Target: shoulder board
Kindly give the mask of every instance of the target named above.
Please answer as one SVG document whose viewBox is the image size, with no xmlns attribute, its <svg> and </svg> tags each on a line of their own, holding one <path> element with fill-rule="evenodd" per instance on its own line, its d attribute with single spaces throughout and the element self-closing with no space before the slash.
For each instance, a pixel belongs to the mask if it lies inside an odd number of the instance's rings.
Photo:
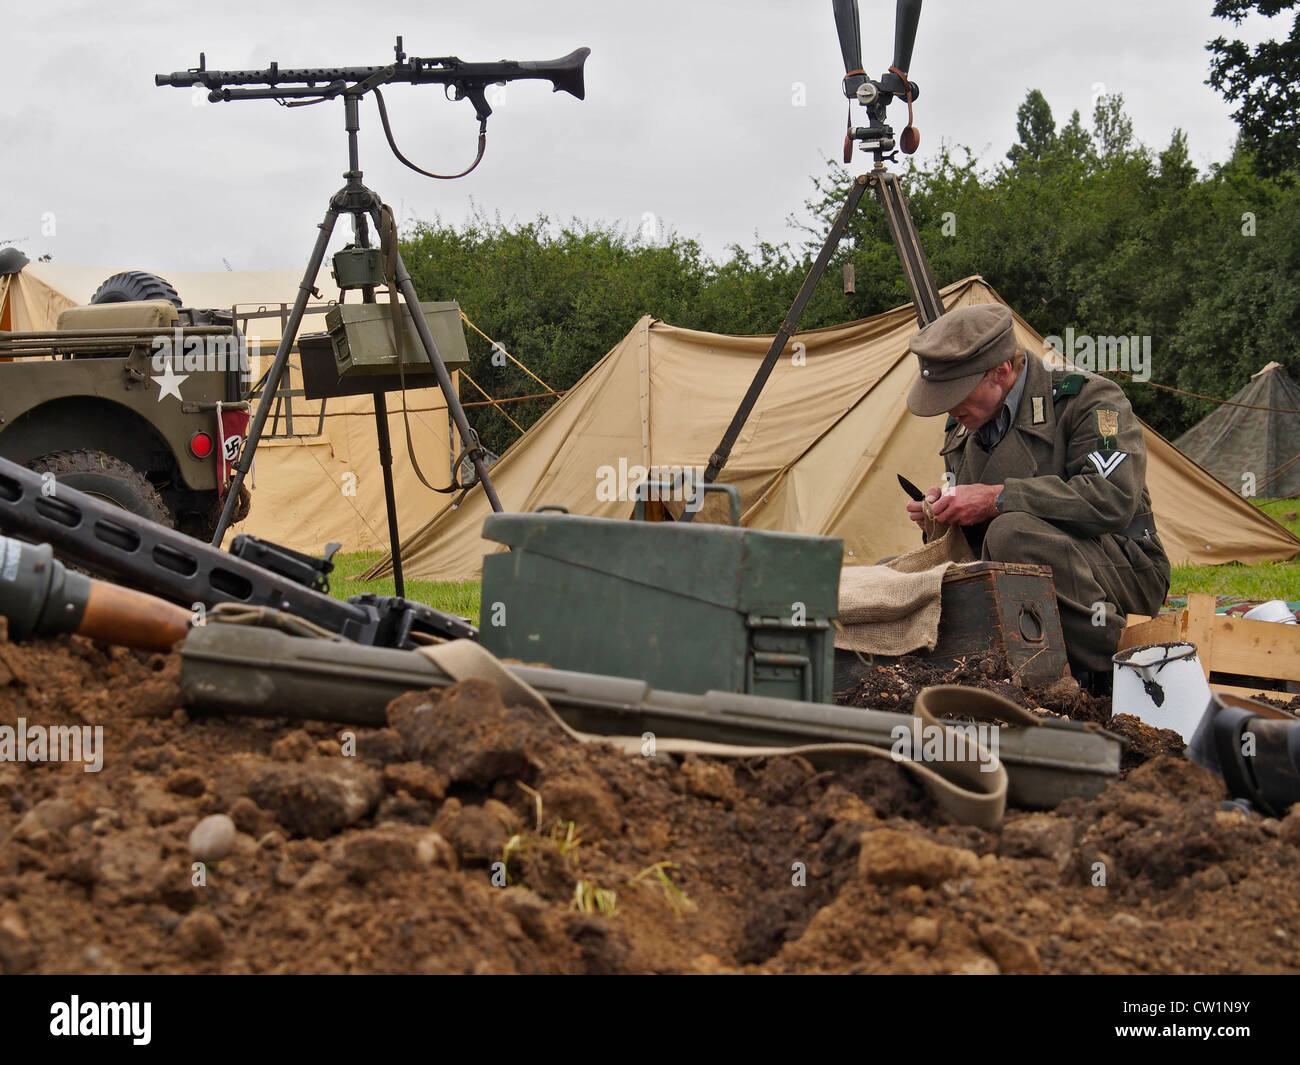
<svg viewBox="0 0 1300 1065">
<path fill-rule="evenodd" d="M 1057 400 L 1079 394 L 1085 382 L 1085 377 L 1081 374 L 1069 374 L 1062 378 L 1053 388 L 1053 399 Z"/>
<path fill-rule="evenodd" d="M 952 416 L 949 416 L 945 425 L 945 432 L 951 431 L 958 423 L 956 418 Z"/>
</svg>

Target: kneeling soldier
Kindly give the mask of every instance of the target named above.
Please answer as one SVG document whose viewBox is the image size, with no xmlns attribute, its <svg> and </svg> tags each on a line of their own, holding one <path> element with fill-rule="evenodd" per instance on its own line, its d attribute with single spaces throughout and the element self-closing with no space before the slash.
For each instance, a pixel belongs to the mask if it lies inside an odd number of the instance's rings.
<svg viewBox="0 0 1300 1065">
<path fill-rule="evenodd" d="M 1000 304 L 988 304 L 951 310 L 916 334 L 909 343 L 921 366 L 908 398 L 909 410 L 921 418 L 949 414 L 942 451 L 950 489 L 927 491 L 936 521 L 961 526 L 973 552 L 980 559 L 1051 566 L 1071 672 L 1094 691 L 1109 692 L 1111 662 L 1128 613 L 1156 614 L 1168 593 L 1170 565 L 1156 534 L 1145 478 L 1147 458 L 1143 431 L 1120 387 L 1092 373 L 1050 369 L 1041 359 L 1017 346 L 1011 312 Z M 921 502 L 910 502 L 907 508 L 912 521 L 925 523 Z"/>
</svg>

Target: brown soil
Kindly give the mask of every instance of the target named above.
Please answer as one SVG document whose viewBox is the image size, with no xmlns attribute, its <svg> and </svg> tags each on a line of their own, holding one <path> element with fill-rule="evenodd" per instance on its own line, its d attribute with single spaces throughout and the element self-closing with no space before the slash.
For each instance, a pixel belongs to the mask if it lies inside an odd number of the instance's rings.
<svg viewBox="0 0 1300 1065">
<path fill-rule="evenodd" d="M 1216 972 L 1300 970 L 1300 811 L 1281 821 L 1220 810 L 1221 783 L 1177 754 L 1154 752 L 1092 801 L 1073 800 L 1051 813 L 1012 810 L 997 833 L 952 824 L 899 766 L 883 760 L 841 772 L 819 772 L 799 758 L 728 762 L 623 755 L 603 746 L 574 744 L 535 712 L 502 706 L 496 688 L 478 681 L 395 700 L 384 730 L 189 716 L 177 708 L 176 657 L 110 651 L 75 637 L 23 645 L 0 644 L 0 725 L 103 724 L 107 751 L 101 773 L 85 773 L 79 765 L 0 762 L 0 971 L 11 972 L 846 972 Z M 188 837 L 201 817 L 227 813 L 236 827 L 227 855 L 196 870 Z"/>
</svg>

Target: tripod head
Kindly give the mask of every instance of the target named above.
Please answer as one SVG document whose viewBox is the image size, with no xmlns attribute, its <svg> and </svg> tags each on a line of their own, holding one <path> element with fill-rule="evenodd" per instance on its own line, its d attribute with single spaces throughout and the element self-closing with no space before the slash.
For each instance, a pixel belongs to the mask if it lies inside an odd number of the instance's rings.
<svg viewBox="0 0 1300 1065">
<path fill-rule="evenodd" d="M 851 107 L 844 148 L 844 162 L 850 162 L 854 141 L 873 154 L 877 165 L 885 158 L 896 159 L 895 147 L 910 155 L 919 148 L 919 134 L 912 123 L 912 102 L 919 97 L 919 87 L 909 79 L 908 74 L 920 13 L 922 0 L 897 0 L 893 64 L 879 80 L 870 79 L 862 68 L 860 23 L 857 0 L 831 0 L 845 68 L 844 92 L 851 102 L 855 100 L 867 110 L 868 126 L 854 127 L 851 120 Z M 897 142 L 886 116 L 887 107 L 897 96 L 906 99 L 908 106 L 908 122 Z"/>
</svg>

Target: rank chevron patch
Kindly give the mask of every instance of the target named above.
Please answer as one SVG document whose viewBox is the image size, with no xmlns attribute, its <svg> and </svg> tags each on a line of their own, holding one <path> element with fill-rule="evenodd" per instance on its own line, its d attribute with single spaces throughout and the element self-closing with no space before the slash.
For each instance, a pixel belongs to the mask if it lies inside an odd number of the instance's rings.
<svg viewBox="0 0 1300 1065">
<path fill-rule="evenodd" d="M 1103 478 L 1108 478 L 1128 456 L 1128 453 L 1116 451 L 1105 454 L 1096 450 L 1086 456 L 1092 463 Z"/>
</svg>

